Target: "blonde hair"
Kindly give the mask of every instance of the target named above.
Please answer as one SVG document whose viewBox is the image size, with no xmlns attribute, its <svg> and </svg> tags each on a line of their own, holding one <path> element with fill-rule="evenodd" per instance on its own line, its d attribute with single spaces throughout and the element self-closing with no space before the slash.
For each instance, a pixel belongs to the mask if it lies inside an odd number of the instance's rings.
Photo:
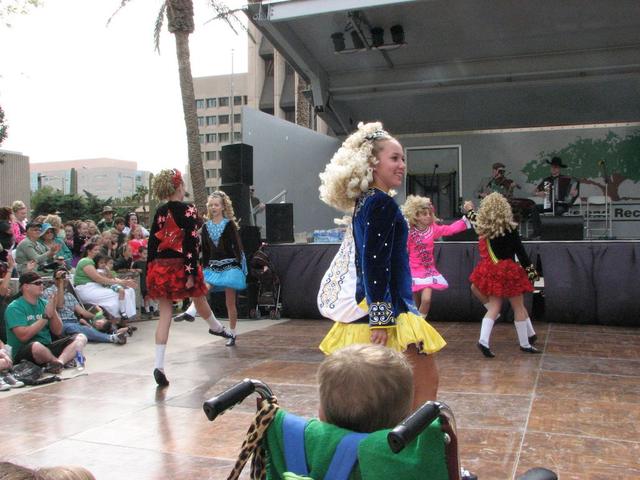
<svg viewBox="0 0 640 480">
<path fill-rule="evenodd" d="M 162 169 L 154 178 L 152 188 L 154 196 L 159 199 L 164 200 L 170 198 L 176 191 L 173 181 L 177 171 L 173 169 Z M 184 183 L 181 176 L 180 175 L 181 182 Z"/>
<path fill-rule="evenodd" d="M 88 470 L 79 466 L 58 466 L 54 467 L 39 468 L 35 472 L 34 479 L 39 480 L 96 480 L 93 474 Z"/>
<path fill-rule="evenodd" d="M 513 220 L 512 208 L 504 196 L 499 193 L 494 192 L 482 199 L 477 215 L 475 229 L 478 235 L 489 239 L 504 235 L 506 232 L 516 229 L 517 225 Z"/>
<path fill-rule="evenodd" d="M 54 214 L 50 214 L 45 217 L 44 221 L 45 223 L 49 223 L 55 229 L 56 233 L 61 227 L 62 229 L 62 221 L 60 216 Z"/>
<path fill-rule="evenodd" d="M 435 210 L 430 198 L 416 195 L 409 195 L 406 199 L 404 204 L 400 207 L 402 212 L 411 226 L 415 226 L 417 223 L 417 217 L 423 210 L 431 210 L 435 222 L 440 220 L 436 217 Z"/>
<path fill-rule="evenodd" d="M 239 228 L 238 221 L 236 220 L 232 202 L 229 196 L 223 191 L 217 190 L 208 196 L 207 203 L 207 209 L 206 218 L 211 219 L 209 204 L 213 199 L 217 198 L 221 200 L 223 209 L 223 217 L 231 221 L 235 224 L 236 228 Z"/>
<path fill-rule="evenodd" d="M 355 201 L 362 193 L 367 191 L 373 182 L 373 166 L 378 163 L 377 155 L 383 147 L 385 142 L 394 138 L 383 130 L 382 123 L 378 122 L 364 124 L 360 122 L 357 130 L 346 139 L 319 176 L 321 181 L 320 189 L 320 199 L 325 203 L 339 210 L 346 212 L 351 212 L 354 206 Z"/>
<path fill-rule="evenodd" d="M 326 421 L 340 427 L 359 432 L 369 432 L 393 427 L 410 413 L 413 400 L 413 378 L 412 367 L 403 354 L 383 346 L 371 344 L 354 344 L 334 352 L 324 360 L 319 367 L 318 378 L 320 397 L 320 405 Z"/>
<path fill-rule="evenodd" d="M 26 206 L 24 202 L 20 200 L 17 200 L 13 202 L 11 207 L 14 213 L 15 213 L 18 211 L 26 208 Z"/>
</svg>

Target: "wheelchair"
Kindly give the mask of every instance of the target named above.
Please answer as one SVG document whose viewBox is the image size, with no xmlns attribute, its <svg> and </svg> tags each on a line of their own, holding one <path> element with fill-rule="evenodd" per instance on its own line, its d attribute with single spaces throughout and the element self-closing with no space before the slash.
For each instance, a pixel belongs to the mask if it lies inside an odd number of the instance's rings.
<svg viewBox="0 0 640 480">
<path fill-rule="evenodd" d="M 380 430 L 369 434 L 352 432 L 316 419 L 308 420 L 286 412 L 278 407 L 276 397 L 267 385 L 257 380 L 246 379 L 203 403 L 205 416 L 212 421 L 254 393 L 258 394 L 258 411 L 244 441 L 238 460 L 227 480 L 237 479 L 249 458 L 253 456 L 250 479 L 282 480 L 307 479 L 324 480 L 373 480 L 395 478 L 406 480 L 477 480 L 478 477 L 460 467 L 455 419 L 449 407 L 441 402 L 427 402 L 392 429 Z M 556 474 L 544 468 L 532 468 L 517 480 L 557 480 Z"/>
</svg>

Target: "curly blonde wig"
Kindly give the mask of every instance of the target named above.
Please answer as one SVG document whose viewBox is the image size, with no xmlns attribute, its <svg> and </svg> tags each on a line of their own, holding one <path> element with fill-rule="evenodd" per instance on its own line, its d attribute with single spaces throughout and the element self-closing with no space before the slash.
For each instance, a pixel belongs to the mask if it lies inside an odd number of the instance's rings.
<svg viewBox="0 0 640 480">
<path fill-rule="evenodd" d="M 417 217 L 423 210 L 430 210 L 433 215 L 434 222 L 439 221 L 435 214 L 435 210 L 430 198 L 414 195 L 410 195 L 406 198 L 405 202 L 401 207 L 402 212 L 411 226 L 415 226 L 417 223 Z"/>
<path fill-rule="evenodd" d="M 378 122 L 364 124 L 360 122 L 357 130 L 346 139 L 327 165 L 324 172 L 320 173 L 321 184 L 319 188 L 320 192 L 320 199 L 325 203 L 341 211 L 349 212 L 353 210 L 355 200 L 373 184 L 373 166 L 378 163 L 376 156 L 383 147 L 385 142 L 394 138 L 383 130 L 382 123 Z"/>
<path fill-rule="evenodd" d="M 211 219 L 210 204 L 213 199 L 217 198 L 221 200 L 223 209 L 223 217 L 233 222 L 238 229 L 239 225 L 235 215 L 232 202 L 229 196 L 223 191 L 218 190 L 209 195 L 207 201 L 207 211 L 206 218 Z"/>
<path fill-rule="evenodd" d="M 512 208 L 504 196 L 499 193 L 495 192 L 487 196 L 481 201 L 477 216 L 475 228 L 478 235 L 489 239 L 504 235 L 506 232 L 516 229 L 517 225 L 513 220 Z"/>
<path fill-rule="evenodd" d="M 174 179 L 177 171 L 173 169 L 163 169 L 154 177 L 152 189 L 156 198 L 163 200 L 170 198 L 176 191 L 176 187 L 174 183 Z M 181 174 L 180 176 L 180 181 L 182 184 Z"/>
</svg>

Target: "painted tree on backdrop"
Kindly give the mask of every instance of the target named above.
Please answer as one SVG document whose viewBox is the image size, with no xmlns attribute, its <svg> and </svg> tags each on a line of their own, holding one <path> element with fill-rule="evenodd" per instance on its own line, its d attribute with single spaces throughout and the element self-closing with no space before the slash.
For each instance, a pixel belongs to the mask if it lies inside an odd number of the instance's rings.
<svg viewBox="0 0 640 480">
<path fill-rule="evenodd" d="M 563 174 L 578 178 L 582 184 L 594 185 L 600 189 L 604 196 L 605 188 L 605 169 L 609 179 L 607 193 L 613 201 L 621 200 L 619 190 L 620 184 L 627 180 L 636 183 L 640 181 L 640 130 L 622 137 L 610 131 L 602 139 L 578 138 L 573 142 L 562 149 L 548 152 L 543 151 L 538 154 L 538 159 L 529 161 L 521 170 L 527 177 L 528 182 L 537 183 L 549 175 L 549 166 L 544 160 L 558 155 L 568 167 Z"/>
<path fill-rule="evenodd" d="M 154 32 L 155 48 L 159 52 L 159 44 L 160 34 L 166 15 L 168 30 L 175 36 L 179 75 L 179 79 L 187 137 L 189 170 L 194 196 L 194 202 L 199 210 L 206 211 L 206 201 L 207 197 L 204 170 L 200 148 L 195 98 L 191 68 L 189 44 L 189 35 L 195 31 L 193 0 L 164 0 L 156 19 Z M 246 29 L 236 16 L 237 10 L 231 10 L 221 3 L 214 0 L 208 0 L 209 5 L 218 13 L 215 19 L 223 19 L 237 33 L 232 22 L 245 31 Z M 106 24 L 108 24 L 116 13 L 132 0 L 121 0 L 120 6 Z"/>
</svg>

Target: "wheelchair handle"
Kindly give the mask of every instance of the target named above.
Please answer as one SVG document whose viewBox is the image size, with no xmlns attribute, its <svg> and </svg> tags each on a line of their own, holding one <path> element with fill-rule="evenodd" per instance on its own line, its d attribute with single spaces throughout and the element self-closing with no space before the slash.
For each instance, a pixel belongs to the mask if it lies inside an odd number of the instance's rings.
<svg viewBox="0 0 640 480">
<path fill-rule="evenodd" d="M 390 448 L 394 453 L 399 453 L 408 444 L 414 439 L 440 415 L 441 407 L 441 403 L 429 401 L 424 404 L 417 410 L 395 427 L 387 436 L 387 440 Z"/>
<path fill-rule="evenodd" d="M 248 396 L 257 391 L 263 399 L 272 398 L 273 394 L 270 388 L 265 384 L 257 380 L 247 378 L 226 390 L 220 394 L 204 402 L 203 409 L 208 419 L 212 421 L 227 410 L 242 402 Z"/>
</svg>

